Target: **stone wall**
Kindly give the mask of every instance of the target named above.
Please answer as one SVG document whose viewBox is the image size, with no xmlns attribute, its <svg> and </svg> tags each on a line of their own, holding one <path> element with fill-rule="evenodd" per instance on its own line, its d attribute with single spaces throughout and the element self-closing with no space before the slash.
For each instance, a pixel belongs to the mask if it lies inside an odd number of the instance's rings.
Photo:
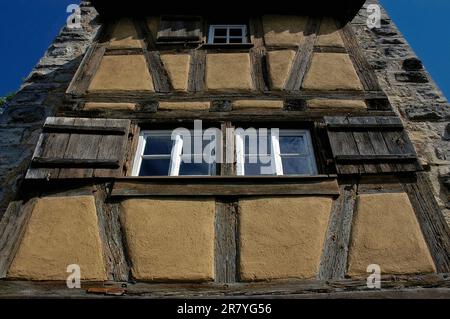
<svg viewBox="0 0 450 319">
<path fill-rule="evenodd" d="M 372 66 L 375 70 L 382 89 L 386 92 L 393 107 L 401 116 L 423 164 L 429 172 L 429 177 L 432 182 L 437 200 L 443 210 L 448 223 L 450 223 L 450 204 L 449 200 L 450 182 L 450 127 L 449 123 L 450 113 L 449 105 L 446 99 L 427 71 L 423 67 L 422 63 L 384 9 L 382 11 L 381 28 L 369 30 L 366 23 L 368 17 L 367 8 L 368 4 L 378 4 L 378 0 L 367 0 L 365 5 L 352 22 L 358 40 Z"/>
<path fill-rule="evenodd" d="M 43 123 L 46 117 L 52 115 L 63 104 L 65 99 L 64 94 L 78 67 L 85 52 L 98 32 L 100 26 L 95 20 L 97 13 L 88 3 L 81 1 L 81 5 L 83 29 L 77 30 L 70 30 L 64 26 L 44 55 L 29 75 L 13 100 L 9 104 L 0 117 L 0 160 L 0 217 L 2 216 L 8 204 L 16 194 L 18 187 L 28 165 Z"/>
</svg>

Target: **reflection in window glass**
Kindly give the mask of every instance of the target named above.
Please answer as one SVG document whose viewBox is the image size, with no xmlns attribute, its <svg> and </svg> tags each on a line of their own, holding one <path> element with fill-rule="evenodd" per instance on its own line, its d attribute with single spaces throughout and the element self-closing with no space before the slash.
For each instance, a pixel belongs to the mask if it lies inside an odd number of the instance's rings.
<svg viewBox="0 0 450 319">
<path fill-rule="evenodd" d="M 306 130 L 284 130 L 272 129 L 264 137 L 264 131 L 248 130 L 244 132 L 238 131 L 236 135 L 237 170 L 239 175 L 253 176 L 264 175 L 316 175 L 317 171 L 310 133 Z M 249 161 L 253 158 L 253 162 Z"/>
<path fill-rule="evenodd" d="M 208 175 L 216 175 L 215 152 L 214 147 L 217 147 L 214 135 L 203 135 L 199 137 L 202 141 L 199 150 L 195 150 L 194 137 L 192 131 L 186 136 L 176 134 L 172 140 L 172 131 L 143 131 L 141 134 L 138 149 L 139 154 L 136 158 L 133 169 L 133 176 L 176 176 L 183 175 L 187 176 Z M 205 152 L 212 150 L 212 152 Z"/>
<path fill-rule="evenodd" d="M 208 43 L 213 44 L 243 44 L 247 43 L 247 25 L 210 25 L 209 32 Z"/>
</svg>

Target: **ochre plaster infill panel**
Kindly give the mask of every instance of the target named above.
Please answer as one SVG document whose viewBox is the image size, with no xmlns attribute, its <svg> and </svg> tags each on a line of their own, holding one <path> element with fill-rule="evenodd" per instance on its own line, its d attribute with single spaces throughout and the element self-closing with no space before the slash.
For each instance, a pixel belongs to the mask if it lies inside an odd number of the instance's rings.
<svg viewBox="0 0 450 319">
<path fill-rule="evenodd" d="M 269 73 L 271 88 L 273 90 L 282 90 L 287 79 L 290 73 L 291 68 L 293 60 L 295 56 L 295 50 L 278 50 L 276 51 L 271 51 L 267 52 L 268 71 Z"/>
<path fill-rule="evenodd" d="M 358 109 L 363 110 L 367 109 L 367 105 L 365 101 L 361 100 L 349 100 L 327 99 L 312 99 L 307 101 L 307 104 L 309 108 L 319 108 L 323 109 L 332 108 L 341 108 Z"/>
<path fill-rule="evenodd" d="M 190 54 L 161 54 L 161 59 L 168 74 L 173 87 L 177 91 L 187 91 L 188 85 L 189 72 L 190 64 Z"/>
<path fill-rule="evenodd" d="M 215 201 L 211 199 L 154 199 L 132 199 L 122 202 L 121 220 L 132 265 L 132 276 L 138 280 L 163 282 L 168 281 L 187 281 L 198 282 L 214 280 L 215 214 Z"/>
<path fill-rule="evenodd" d="M 385 194 L 366 194 L 358 196 L 356 210 L 353 220 L 351 240 L 349 254 L 348 275 L 355 277 L 367 276 L 367 267 L 372 264 L 380 265 L 382 274 L 404 274 L 431 273 L 436 271 L 435 267 L 407 194 L 403 193 Z"/>
<path fill-rule="evenodd" d="M 248 53 L 213 53 L 207 54 L 206 63 L 206 89 L 212 91 L 242 91 L 247 92 L 252 90 L 253 86 L 251 76 L 251 68 L 250 57 Z"/>
<path fill-rule="evenodd" d="M 271 198 L 257 198 L 241 199 L 239 203 L 240 271 L 240 276 L 243 281 L 282 279 L 299 279 L 314 278 L 318 272 L 331 211 L 332 199 L 325 197 L 275 197 Z"/>
<path fill-rule="evenodd" d="M 232 109 L 235 111 L 250 111 L 248 110 L 257 111 L 255 110 L 266 111 L 279 110 L 283 109 L 284 104 L 283 100 L 236 100 L 232 102 Z"/>
<path fill-rule="evenodd" d="M 350 90 L 361 91 L 363 88 L 357 73 L 348 54 L 334 53 L 314 53 L 309 71 L 307 73 L 303 85 L 303 89 L 314 90 Z"/>
<path fill-rule="evenodd" d="M 35 281 L 52 280 L 65 281 L 70 274 L 66 272 L 69 265 L 76 264 L 80 266 L 82 280 L 95 281 L 102 281 L 107 279 L 103 257 L 102 243 L 100 238 L 94 196 L 75 196 L 73 197 L 48 197 L 39 199 L 34 208 L 18 250 L 8 273 L 8 278 L 14 279 L 37 280 Z"/>
<path fill-rule="evenodd" d="M 106 91 L 145 91 L 154 92 L 153 82 L 144 56 L 142 55 L 118 55 L 116 56 L 104 56 L 96 73 L 88 89 L 89 92 Z"/>
<path fill-rule="evenodd" d="M 210 105 L 211 103 L 207 101 L 187 101 L 183 102 L 175 101 L 160 101 L 159 104 L 158 110 L 167 111 L 183 110 L 188 111 L 206 111 L 210 109 Z"/>
<path fill-rule="evenodd" d="M 89 102 L 85 104 L 83 108 L 85 110 L 135 110 L 136 108 L 136 104 L 134 103 L 111 103 L 93 102 Z"/>
</svg>

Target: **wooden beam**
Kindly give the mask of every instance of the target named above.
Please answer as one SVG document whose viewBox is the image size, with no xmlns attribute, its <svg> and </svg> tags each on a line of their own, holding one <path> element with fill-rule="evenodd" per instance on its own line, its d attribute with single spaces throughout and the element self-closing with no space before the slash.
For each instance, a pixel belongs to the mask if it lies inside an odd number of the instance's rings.
<svg viewBox="0 0 450 319">
<path fill-rule="evenodd" d="M 404 126 L 400 123 L 401 124 L 396 124 L 392 123 L 388 124 L 375 124 L 377 123 L 369 124 L 360 124 L 340 123 L 329 123 L 326 128 L 332 131 L 385 131 L 389 130 L 394 131 L 400 131 L 404 130 Z"/>
<path fill-rule="evenodd" d="M 31 165 L 34 168 L 46 167 L 55 168 L 105 168 L 116 169 L 120 167 L 120 163 L 119 160 L 113 160 L 91 159 L 77 159 L 55 158 L 51 158 L 33 157 Z"/>
<path fill-rule="evenodd" d="M 334 201 L 327 233 L 326 241 L 325 242 L 319 270 L 318 279 L 322 280 L 337 279 L 344 279 L 347 271 L 347 262 L 352 222 L 356 199 L 356 187 L 355 183 L 350 185 L 343 185 L 340 187 L 341 195 L 338 199 Z"/>
<path fill-rule="evenodd" d="M 120 204 L 107 202 L 107 188 L 103 185 L 96 186 L 95 201 L 101 239 L 103 243 L 103 252 L 108 278 L 108 280 L 119 282 L 127 282 L 129 279 L 130 268 L 127 260 L 123 242 L 122 241 L 122 231 L 119 219 L 120 211 Z"/>
<path fill-rule="evenodd" d="M 90 47 L 84 57 L 82 62 L 77 71 L 66 92 L 68 94 L 79 96 L 86 94 L 90 84 L 99 67 L 101 61 L 106 51 L 106 49 L 109 43 L 102 43 L 94 42 Z"/>
<path fill-rule="evenodd" d="M 336 163 L 356 163 L 354 162 L 361 163 L 365 162 L 368 163 L 373 163 L 396 162 L 412 162 L 417 161 L 417 156 L 414 154 L 392 154 L 388 155 L 339 155 L 335 156 Z"/>
<path fill-rule="evenodd" d="M 156 92 L 163 93 L 168 93 L 172 91 L 173 87 L 164 65 L 161 59 L 159 51 L 148 51 L 144 48 L 144 53 L 146 58 L 150 74 L 151 74 Z"/>
<path fill-rule="evenodd" d="M 197 179 L 161 178 L 151 178 L 117 179 L 112 189 L 111 196 L 116 197 L 166 196 L 251 196 L 274 195 L 312 195 L 335 196 L 339 196 L 339 188 L 336 179 L 327 177 L 321 178 L 294 178 L 290 179 L 278 178 L 274 178 L 267 180 L 254 178 L 238 177 L 224 178 L 226 177 L 214 178 L 205 177 Z"/>
<path fill-rule="evenodd" d="M 36 203 L 36 199 L 32 199 L 27 202 L 21 201 L 15 201 L 10 203 L 0 223 L 0 279 L 5 278 L 11 265 L 25 233 L 26 227 L 31 216 L 31 214 Z"/>
<path fill-rule="evenodd" d="M 317 38 L 317 34 L 319 30 L 320 24 L 320 20 L 314 17 L 310 17 L 307 24 L 305 32 L 305 38 L 299 47 L 293 61 L 291 68 L 289 77 L 285 85 L 285 91 L 297 91 L 301 89 L 305 77 L 310 67 L 311 62 L 315 43 Z"/>
<path fill-rule="evenodd" d="M 381 88 L 379 84 L 375 74 L 372 69 L 360 47 L 351 25 L 348 22 L 340 31 L 342 38 L 349 53 L 351 59 L 359 76 L 365 91 L 381 91 Z"/>
<path fill-rule="evenodd" d="M 226 200 L 218 199 L 216 202 L 216 215 L 215 238 L 215 283 L 232 283 L 237 282 L 238 278 L 237 267 L 238 260 L 237 235 L 237 225 L 238 215 L 237 208 L 238 204 L 233 200 Z"/>
<path fill-rule="evenodd" d="M 87 126 L 65 125 L 48 124 L 44 124 L 43 129 L 43 133 L 53 133 L 76 134 L 83 134 L 106 135 L 125 135 L 128 129 L 124 127 L 117 127 Z"/>
<path fill-rule="evenodd" d="M 403 184 L 404 190 L 408 195 L 414 209 L 425 239 L 438 272 L 450 272 L 450 229 L 435 198 L 430 181 L 425 173 L 417 173 L 417 182 Z"/>
<path fill-rule="evenodd" d="M 203 92 L 205 85 L 206 59 L 206 52 L 203 50 L 191 50 L 191 54 L 188 85 L 188 91 L 194 93 Z"/>
<path fill-rule="evenodd" d="M 76 101 L 85 102 L 109 102 L 112 100 L 119 102 L 139 103 L 160 98 L 166 100 L 176 100 L 185 101 L 192 100 L 196 101 L 200 100 L 223 99 L 268 99 L 267 94 L 249 91 L 247 92 L 225 91 L 219 92 L 203 92 L 204 83 L 204 59 L 206 59 L 206 53 L 202 50 L 196 50 L 192 52 L 190 72 L 196 72 L 195 77 L 190 73 L 189 88 L 189 92 L 195 92 L 195 95 L 188 95 L 184 92 L 178 92 L 174 91 L 167 93 L 151 93 L 144 91 L 129 91 L 113 90 L 97 92 L 90 92 L 85 96 L 73 97 Z M 328 90 L 321 91 L 319 90 L 303 90 L 299 91 L 271 91 L 271 99 L 280 98 L 315 99 L 317 98 L 326 99 L 360 100 L 375 99 L 387 99 L 386 94 L 382 91 Z"/>
<path fill-rule="evenodd" d="M 381 289 L 368 289 L 366 280 L 349 279 L 324 281 L 320 280 L 282 281 L 224 284 L 213 283 L 197 284 L 193 283 L 177 284 L 125 283 L 82 283 L 82 289 L 67 289 L 66 283 L 48 282 L 9 281 L 0 281 L 0 298 L 115 298 L 119 298 L 116 293 L 118 288 L 125 290 L 121 298 L 197 298 L 201 297 L 214 298 L 239 298 L 246 297 L 269 298 L 365 298 L 369 297 L 378 298 L 421 298 L 450 298 L 450 279 L 448 274 L 438 274 L 436 275 L 410 276 L 393 276 L 383 277 L 381 281 Z M 106 288 L 113 293 L 108 295 Z M 93 294 L 97 290 L 101 294 Z M 87 293 L 88 289 L 91 293 Z"/>
<path fill-rule="evenodd" d="M 250 51 L 250 56 L 252 64 L 252 75 L 253 85 L 255 89 L 261 92 L 265 92 L 269 91 L 266 51 L 264 40 L 264 32 L 262 22 L 260 17 L 250 17 L 249 28 L 252 43 L 254 46 Z"/>
</svg>

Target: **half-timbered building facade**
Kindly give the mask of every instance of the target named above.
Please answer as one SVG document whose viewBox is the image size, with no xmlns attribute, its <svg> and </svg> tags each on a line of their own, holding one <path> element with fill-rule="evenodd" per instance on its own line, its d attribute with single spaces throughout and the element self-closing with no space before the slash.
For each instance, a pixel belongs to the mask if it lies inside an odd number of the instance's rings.
<svg viewBox="0 0 450 319">
<path fill-rule="evenodd" d="M 24 155 L 17 160 L 3 156 L 18 168 L 2 175 L 0 241 L 0 295 L 88 296 L 94 294 L 159 297 L 166 296 L 342 296 L 430 294 L 449 294 L 447 274 L 450 270 L 450 233 L 431 172 L 421 153 L 421 140 L 396 102 L 403 97 L 392 91 L 396 84 L 386 82 L 382 72 L 388 65 L 369 52 L 371 47 L 388 50 L 398 44 L 363 38 L 368 34 L 387 37 L 390 20 L 384 18 L 378 31 L 366 27 L 368 1 L 344 1 L 339 5 L 318 1 L 318 5 L 281 10 L 269 6 L 253 11 L 224 10 L 219 12 L 198 8 L 149 8 L 138 1 L 116 4 L 104 1 L 82 2 L 82 29 L 64 29 L 23 87 L 0 121 L 3 132 L 17 132 L 22 138 L 1 145 L 6 154 L 14 154 L 12 145 L 20 145 Z M 399 81 L 415 87 L 425 73 L 416 57 L 395 56 Z M 75 274 L 78 265 L 82 289 L 67 289 L 66 280 Z M 381 274 L 381 290 L 367 286 L 367 276 Z M 27 100 L 27 106 L 20 107 L 20 97 Z M 446 115 L 436 121 L 441 127 Z"/>
</svg>

